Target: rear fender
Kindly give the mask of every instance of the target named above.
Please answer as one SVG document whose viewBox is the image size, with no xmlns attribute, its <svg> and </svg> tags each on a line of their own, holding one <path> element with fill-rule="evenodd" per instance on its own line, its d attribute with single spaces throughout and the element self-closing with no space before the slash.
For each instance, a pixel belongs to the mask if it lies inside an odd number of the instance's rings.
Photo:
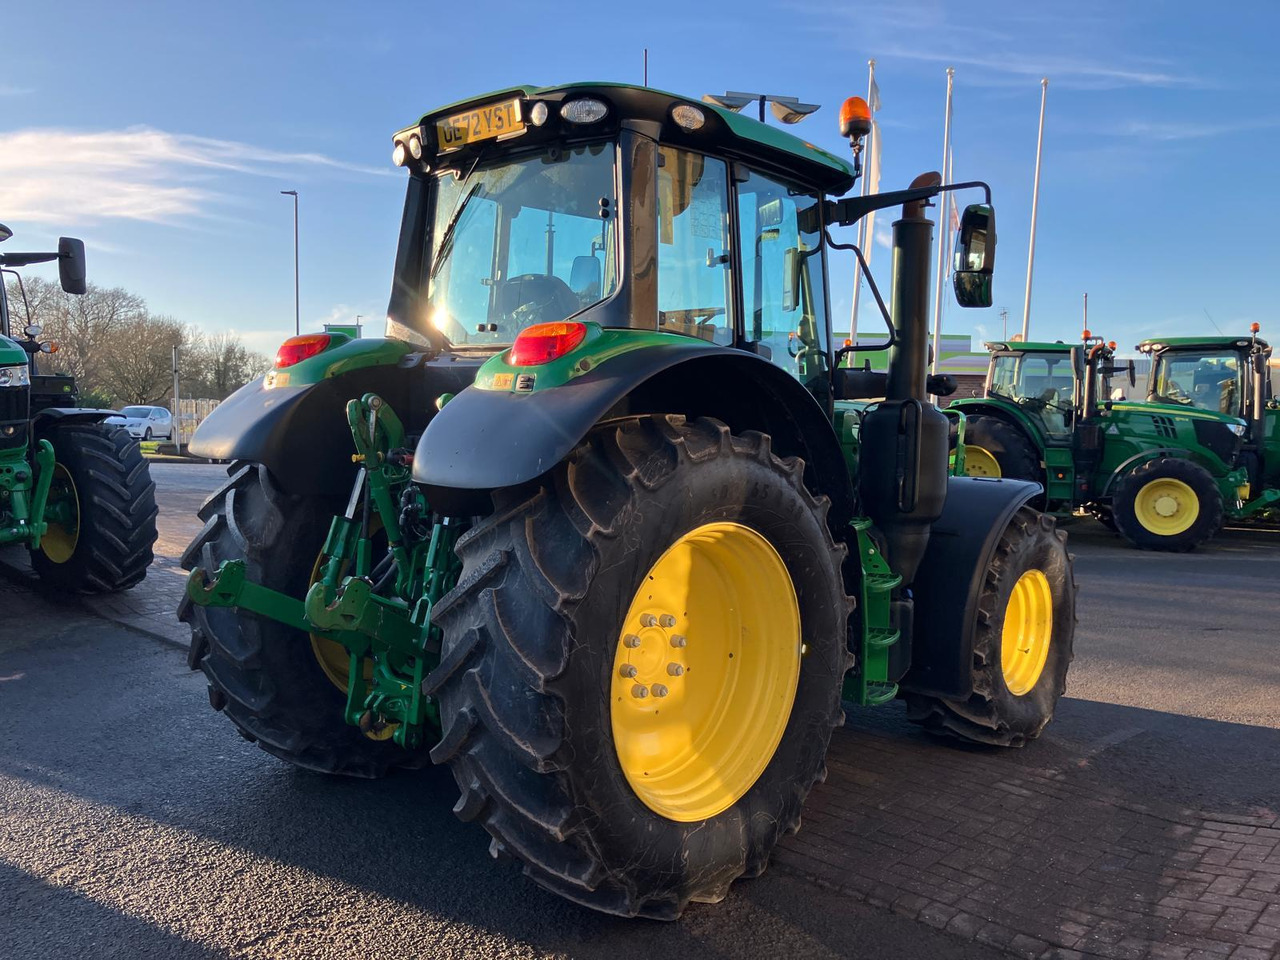
<svg viewBox="0 0 1280 960">
<path fill-rule="evenodd" d="M 630 351 L 559 387 L 526 393 L 473 388 L 460 392 L 428 426 L 414 456 L 414 480 L 427 486 L 428 500 L 449 514 L 487 511 L 490 491 L 535 480 L 569 455 L 596 423 L 604 419 L 648 413 L 669 413 L 720 418 L 734 431 L 758 430 L 772 435 L 772 450 L 781 457 L 796 456 L 805 461 L 805 480 L 811 491 L 831 498 L 830 522 L 838 530 L 853 516 L 853 488 L 837 437 L 825 410 L 798 381 L 760 356 L 728 347 L 661 345 Z"/>
<path fill-rule="evenodd" d="M 47 407 L 39 410 L 33 414 L 32 419 L 33 429 L 38 433 L 56 424 L 69 423 L 99 423 L 110 417 L 119 415 L 118 411 L 110 409 Z"/>
<path fill-rule="evenodd" d="M 388 401 L 412 435 L 422 431 L 435 411 L 434 402 L 441 394 L 461 391 L 474 379 L 480 361 L 447 356 L 426 361 L 418 354 L 409 354 L 394 364 L 361 366 L 309 383 L 267 386 L 260 379 L 233 393 L 202 421 L 190 443 L 191 453 L 215 460 L 250 460 L 265 465 L 284 492 L 306 496 L 330 496 L 348 493 L 355 476 L 354 449 L 345 412 L 347 402 L 374 391 Z"/>
<path fill-rule="evenodd" d="M 942 516 L 932 525 L 928 547 L 912 586 L 914 601 L 911 667 L 899 683 L 903 690 L 952 699 L 964 699 L 972 693 L 972 665 L 978 602 L 987 569 L 1000 538 L 1015 513 L 1041 492 L 1039 484 L 1007 479 L 951 477 Z"/>
</svg>

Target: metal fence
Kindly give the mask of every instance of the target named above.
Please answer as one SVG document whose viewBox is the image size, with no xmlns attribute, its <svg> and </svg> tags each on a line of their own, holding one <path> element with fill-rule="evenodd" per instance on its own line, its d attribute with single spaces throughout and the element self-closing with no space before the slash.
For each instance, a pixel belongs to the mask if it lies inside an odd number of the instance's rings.
<svg viewBox="0 0 1280 960">
<path fill-rule="evenodd" d="M 184 446 L 189 443 L 196 429 L 203 420 L 221 401 L 212 399 L 182 398 L 178 402 L 176 407 L 171 399 L 169 403 L 170 412 L 174 414 L 177 436 L 174 438 Z"/>
</svg>

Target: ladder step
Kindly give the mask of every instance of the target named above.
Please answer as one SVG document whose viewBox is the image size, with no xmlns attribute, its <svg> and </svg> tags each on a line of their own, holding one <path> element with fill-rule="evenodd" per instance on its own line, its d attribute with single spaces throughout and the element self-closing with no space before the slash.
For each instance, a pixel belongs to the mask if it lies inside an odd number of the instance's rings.
<svg viewBox="0 0 1280 960">
<path fill-rule="evenodd" d="M 884 627 L 871 627 L 866 632 L 866 646 L 877 648 L 887 648 L 896 643 L 900 637 L 900 630 Z"/>
<path fill-rule="evenodd" d="M 866 685 L 865 704 L 869 706 L 881 705 L 895 698 L 898 691 L 898 684 L 891 682 L 868 682 Z"/>
</svg>

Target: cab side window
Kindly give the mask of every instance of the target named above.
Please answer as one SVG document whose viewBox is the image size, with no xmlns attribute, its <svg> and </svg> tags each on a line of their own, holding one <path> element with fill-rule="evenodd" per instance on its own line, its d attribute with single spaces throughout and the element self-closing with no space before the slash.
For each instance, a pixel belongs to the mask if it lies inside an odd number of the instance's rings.
<svg viewBox="0 0 1280 960">
<path fill-rule="evenodd" d="M 726 165 L 720 160 L 665 146 L 659 149 L 658 190 L 658 330 L 697 337 L 723 345 L 732 344 L 729 206 Z"/>
<path fill-rule="evenodd" d="M 819 198 L 754 172 L 738 186 L 739 247 L 742 269 L 744 338 L 775 364 L 790 373 L 816 393 L 825 394 L 828 381 L 828 334 L 826 288 L 819 217 Z"/>
</svg>

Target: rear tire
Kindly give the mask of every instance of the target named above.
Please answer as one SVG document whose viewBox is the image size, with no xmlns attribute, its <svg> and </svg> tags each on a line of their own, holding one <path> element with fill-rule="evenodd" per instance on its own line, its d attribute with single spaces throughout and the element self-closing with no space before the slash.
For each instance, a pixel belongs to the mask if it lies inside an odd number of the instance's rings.
<svg viewBox="0 0 1280 960">
<path fill-rule="evenodd" d="M 850 660 L 845 642 L 850 605 L 840 573 L 846 550 L 834 542 L 825 522 L 828 502 L 806 491 L 801 462 L 773 457 L 768 436 L 757 433 L 733 434 L 718 420 L 655 416 L 619 421 L 598 428 L 540 485 L 499 493 L 496 513 L 463 536 L 456 549 L 464 564 L 459 584 L 432 612 L 444 633 L 441 665 L 426 682 L 440 703 L 443 735 L 431 758 L 450 764 L 463 794 L 454 810 L 463 820 L 478 820 L 492 836 L 491 852 L 515 855 L 530 878 L 563 897 L 607 913 L 674 920 L 691 900 L 717 902 L 737 877 L 761 874 L 779 837 L 798 828 L 802 801 L 825 769 L 824 758 L 832 730 L 843 722 L 839 689 Z M 712 522 L 747 526 L 775 549 L 796 592 L 802 648 L 794 700 L 767 765 L 736 799 L 702 819 L 680 821 L 657 813 L 630 785 L 614 739 L 612 678 L 629 599 L 640 594 L 668 547 L 684 535 Z M 749 742 L 756 725 L 747 721 L 735 726 Z M 742 599 L 729 579 L 723 592 Z M 692 620 L 688 647 L 699 643 Z M 747 642 L 755 623 L 742 623 Z"/>
<path fill-rule="evenodd" d="M 1044 477 L 1039 455 L 1032 444 L 1020 430 L 1004 421 L 990 415 L 975 415 L 966 419 L 964 439 L 966 447 L 976 446 L 990 454 L 998 464 L 1001 477 L 1036 482 L 1044 486 Z"/>
<path fill-rule="evenodd" d="M 317 660 L 308 634 L 278 622 L 229 608 L 196 606 L 184 594 L 177 617 L 191 626 L 192 635 L 188 664 L 206 674 L 210 704 L 225 714 L 246 739 L 293 765 L 318 772 L 376 778 L 397 766 L 420 766 L 426 751 L 409 752 L 389 741 L 374 741 L 344 720 L 345 695 L 329 680 Z M 288 495 L 277 487 L 264 466 L 239 461 L 229 468 L 230 480 L 210 496 L 197 514 L 206 524 L 184 553 L 181 566 L 188 571 L 197 565 L 212 573 L 225 559 L 244 559 L 248 580 L 300 598 L 305 594 L 332 518 L 344 505 L 321 498 Z"/>
<path fill-rule="evenodd" d="M 1189 551 L 1215 536 L 1222 528 L 1224 516 L 1222 499 L 1217 484 L 1207 470 L 1189 459 L 1162 457 L 1138 466 L 1120 480 L 1112 497 L 1112 509 L 1118 531 L 1138 548 L 1176 552 Z"/>
<path fill-rule="evenodd" d="M 1055 519 L 1025 506 L 1016 513 L 1000 539 L 987 569 L 977 607 L 972 672 L 973 693 L 963 702 L 907 693 L 908 718 L 931 731 L 971 742 L 996 746 L 1020 746 L 1038 737 L 1049 721 L 1065 688 L 1068 668 L 1072 660 L 1075 623 L 1075 585 L 1071 557 L 1066 548 L 1066 534 L 1056 529 Z M 1032 593 L 1041 577 L 1048 592 L 1045 604 L 1040 609 L 1047 651 L 1037 670 L 1004 653 L 1006 644 L 1018 645 L 1015 592 Z"/>
<path fill-rule="evenodd" d="M 157 538 L 155 485 L 137 444 L 122 427 L 100 423 L 71 422 L 48 425 L 39 434 L 54 446 L 55 464 L 50 506 L 60 501 L 64 510 L 70 510 L 66 523 L 51 523 L 39 549 L 30 552 L 32 567 L 44 582 L 73 593 L 111 593 L 132 587 L 144 579 L 153 560 L 153 547 Z"/>
</svg>

